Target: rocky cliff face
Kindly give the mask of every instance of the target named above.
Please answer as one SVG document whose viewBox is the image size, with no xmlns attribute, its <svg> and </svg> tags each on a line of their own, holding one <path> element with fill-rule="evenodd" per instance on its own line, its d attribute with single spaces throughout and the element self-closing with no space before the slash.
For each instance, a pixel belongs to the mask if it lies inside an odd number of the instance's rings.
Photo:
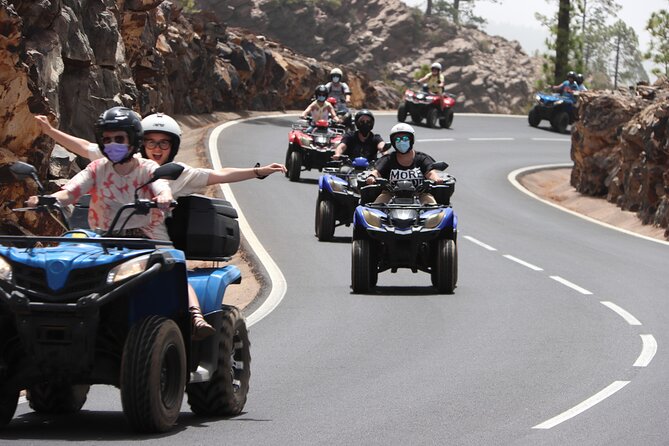
<svg viewBox="0 0 669 446">
<path fill-rule="evenodd" d="M 299 52 L 340 65 L 350 66 L 366 73 L 372 78 L 410 86 L 415 72 L 423 65 L 437 61 L 442 63 L 448 91 L 457 96 L 457 110 L 470 112 L 525 113 L 533 92 L 535 81 L 540 78 L 541 62 L 525 54 L 518 43 L 487 35 L 475 29 L 456 27 L 434 18 L 426 19 L 418 10 L 408 7 L 399 0 L 347 0 L 315 2 L 307 0 L 235 0 L 224 2 L 216 0 L 197 0 L 201 8 L 214 12 L 229 24 L 246 27 L 264 35 L 277 39 Z"/>
<path fill-rule="evenodd" d="M 588 195 L 605 196 L 607 200 L 618 205 L 623 209 L 636 212 L 644 223 L 657 225 L 666 229 L 665 234 L 669 239 L 669 82 L 664 78 L 651 87 L 639 86 L 635 92 L 623 91 L 609 92 L 585 92 L 579 99 L 579 120 L 575 125 L 572 135 L 572 157 L 574 161 L 571 182 L 577 191 Z"/>
<path fill-rule="evenodd" d="M 37 2 L 30 0 L 0 0 L 0 182 L 0 203 L 8 203 L 25 197 L 24 187 L 35 193 L 32 183 L 16 183 L 6 169 L 9 164 L 19 159 L 34 164 L 46 175 L 47 163 L 53 144 L 48 138 L 42 138 L 32 114 L 46 114 L 64 131 L 92 140 L 94 121 L 103 110 L 115 105 L 129 106 L 144 114 L 152 110 L 183 114 L 207 113 L 216 110 L 276 110 L 305 107 L 316 85 L 324 80 L 332 66 L 298 54 L 269 39 L 261 38 L 240 28 L 228 28 L 211 13 L 185 14 L 174 2 L 162 0 L 54 0 Z M 350 84 L 359 103 L 380 106 L 388 94 L 371 84 L 364 74 L 351 69 L 349 73 Z M 19 222 L 16 215 L 6 206 L 0 208 L 0 221 L 5 222 L 2 232 L 17 232 L 19 227 L 28 227 L 44 233 L 33 213 L 29 222 Z"/>
</svg>

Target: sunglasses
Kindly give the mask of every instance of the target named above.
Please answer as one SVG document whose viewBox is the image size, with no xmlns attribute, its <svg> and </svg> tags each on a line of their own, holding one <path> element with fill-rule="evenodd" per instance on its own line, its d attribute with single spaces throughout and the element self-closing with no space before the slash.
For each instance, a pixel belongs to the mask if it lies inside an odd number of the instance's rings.
<svg viewBox="0 0 669 446">
<path fill-rule="evenodd" d="M 169 140 L 161 140 L 157 141 L 149 139 L 145 139 L 144 142 L 145 147 L 149 149 L 154 149 L 158 147 L 162 150 L 166 150 L 170 149 L 171 145 L 171 141 Z"/>
<path fill-rule="evenodd" d="M 103 144 L 109 144 L 113 142 L 116 143 L 120 144 L 124 144 L 128 142 L 127 136 L 125 135 L 115 135 L 117 136 L 109 137 L 102 137 L 102 140 Z"/>
<path fill-rule="evenodd" d="M 403 136 L 399 136 L 395 137 L 395 141 L 396 143 L 402 141 L 406 142 L 410 141 L 410 137 L 407 135 L 401 135 Z"/>
</svg>

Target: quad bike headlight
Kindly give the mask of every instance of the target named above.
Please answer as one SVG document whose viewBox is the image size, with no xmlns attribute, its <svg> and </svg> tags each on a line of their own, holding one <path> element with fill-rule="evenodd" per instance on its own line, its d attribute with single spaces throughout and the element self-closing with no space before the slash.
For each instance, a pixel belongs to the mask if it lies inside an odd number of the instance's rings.
<svg viewBox="0 0 669 446">
<path fill-rule="evenodd" d="M 537 94 L 536 96 L 535 94 L 535 100 L 539 103 L 543 102 L 542 101 L 541 96 Z"/>
<path fill-rule="evenodd" d="M 0 257 L 0 280 L 7 281 L 11 281 L 12 277 L 12 268 L 9 262 L 7 262 L 4 258 Z"/>
<path fill-rule="evenodd" d="M 310 137 L 302 136 L 298 139 L 300 139 L 300 144 L 302 147 L 306 147 L 310 145 L 312 141 L 312 140 Z"/>
<path fill-rule="evenodd" d="M 120 282 L 137 275 L 145 271 L 150 255 L 147 254 L 130 260 L 116 266 L 107 274 L 107 284 L 112 284 Z"/>
<path fill-rule="evenodd" d="M 343 193 L 347 191 L 346 190 L 347 184 L 337 181 L 332 177 L 329 179 L 329 183 L 331 187 L 334 192 L 339 192 Z"/>
<path fill-rule="evenodd" d="M 362 210 L 362 214 L 367 224 L 373 227 L 380 228 L 382 227 L 382 220 L 381 216 L 367 209 Z"/>
<path fill-rule="evenodd" d="M 441 212 L 430 214 L 430 215 L 426 217 L 424 224 L 425 229 L 433 229 L 439 226 L 439 225 L 443 220 L 445 215 L 445 211 L 439 211 Z"/>
</svg>

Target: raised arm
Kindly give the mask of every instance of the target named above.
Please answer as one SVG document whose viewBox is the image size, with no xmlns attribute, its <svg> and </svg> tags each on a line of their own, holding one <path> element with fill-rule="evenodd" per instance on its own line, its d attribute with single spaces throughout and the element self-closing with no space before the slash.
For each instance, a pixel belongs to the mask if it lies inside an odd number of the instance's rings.
<svg viewBox="0 0 669 446">
<path fill-rule="evenodd" d="M 76 137 L 53 127 L 49 121 L 47 116 L 41 115 L 36 115 L 34 118 L 39 125 L 43 133 L 55 140 L 59 144 L 71 152 L 86 159 L 91 159 L 91 153 L 89 148 L 92 143 L 82 138 Z"/>
<path fill-rule="evenodd" d="M 255 178 L 263 178 L 276 172 L 286 172 L 286 168 L 284 165 L 277 163 L 272 163 L 272 164 L 260 167 L 248 168 L 240 168 L 226 167 L 210 173 L 208 178 L 207 185 L 237 182 Z"/>
</svg>

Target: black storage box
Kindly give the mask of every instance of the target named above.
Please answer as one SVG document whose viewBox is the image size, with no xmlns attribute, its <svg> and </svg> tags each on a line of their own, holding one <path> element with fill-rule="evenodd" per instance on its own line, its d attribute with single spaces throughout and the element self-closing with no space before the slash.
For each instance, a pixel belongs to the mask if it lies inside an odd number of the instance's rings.
<svg viewBox="0 0 669 446">
<path fill-rule="evenodd" d="M 231 256 L 238 251 L 240 243 L 240 236 L 237 212 L 228 201 L 196 194 L 178 198 L 178 205 L 172 212 L 172 217 L 167 219 L 167 227 L 170 238 L 176 248 L 182 250 L 188 259 L 201 260 L 220 260 Z"/>
</svg>

